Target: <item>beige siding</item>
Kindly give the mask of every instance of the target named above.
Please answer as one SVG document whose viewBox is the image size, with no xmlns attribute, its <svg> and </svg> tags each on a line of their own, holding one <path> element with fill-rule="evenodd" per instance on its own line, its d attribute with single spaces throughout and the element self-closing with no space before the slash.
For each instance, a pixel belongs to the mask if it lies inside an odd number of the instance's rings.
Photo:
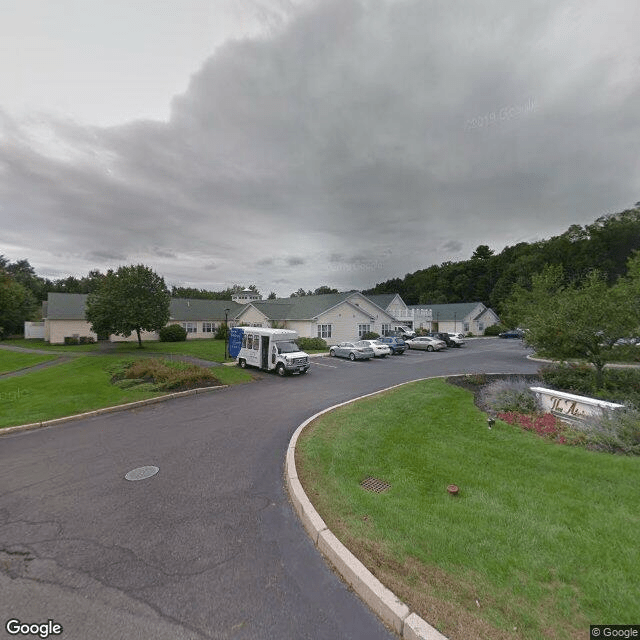
<svg viewBox="0 0 640 640">
<path fill-rule="evenodd" d="M 270 327 L 270 323 L 267 317 L 261 312 L 253 306 L 248 306 L 247 309 L 242 311 L 235 322 L 235 326 L 250 326 L 259 323 L 264 327 Z"/>
<path fill-rule="evenodd" d="M 355 328 L 355 336 L 350 338 L 346 338 L 347 341 L 358 337 L 358 324 L 370 324 L 372 330 L 382 336 L 382 324 L 390 324 L 393 326 L 396 322 L 392 315 L 383 310 L 372 303 L 360 294 L 355 294 L 349 298 L 349 302 L 358 306 L 364 313 L 366 317 L 357 322 Z"/>
<path fill-rule="evenodd" d="M 317 326 L 315 322 L 311 321 L 287 321 L 284 328 L 293 330 L 297 331 L 298 335 L 301 337 L 317 337 Z"/>
<path fill-rule="evenodd" d="M 358 337 L 358 325 L 361 324 L 369 323 L 369 315 L 361 311 L 345 302 L 332 309 L 320 315 L 316 324 L 332 324 L 332 337 L 326 339 L 327 345 L 333 345 L 340 342 L 356 340 Z M 317 327 L 314 334 L 317 337 Z"/>
<path fill-rule="evenodd" d="M 52 344 L 64 344 L 64 338 L 76 335 L 79 337 L 92 337 L 97 340 L 97 335 L 91 331 L 89 322 L 81 320 L 48 320 L 46 323 L 45 338 Z"/>
</svg>

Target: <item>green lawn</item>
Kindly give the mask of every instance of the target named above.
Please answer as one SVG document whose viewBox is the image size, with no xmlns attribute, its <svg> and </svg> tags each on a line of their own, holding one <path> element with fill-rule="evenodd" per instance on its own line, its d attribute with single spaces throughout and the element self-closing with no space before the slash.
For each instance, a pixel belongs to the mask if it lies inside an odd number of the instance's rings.
<svg viewBox="0 0 640 640">
<path fill-rule="evenodd" d="M 16 371 L 48 361 L 53 360 L 58 356 L 52 355 L 44 355 L 28 353 L 22 353 L 4 350 L 0 349 L 0 374 Z"/>
<path fill-rule="evenodd" d="M 471 393 L 438 379 L 412 384 L 338 410 L 321 418 L 300 437 L 297 454 L 299 474 L 309 496 L 331 530 L 385 583 L 411 607 L 450 638 L 533 639 L 586 637 L 590 623 L 636 624 L 640 591 L 640 546 L 637 539 L 640 522 L 640 460 L 553 444 L 498 421 L 492 430 L 487 429 L 486 417 L 474 405 Z M 382 495 L 363 490 L 359 483 L 369 475 L 388 482 L 392 487 Z M 460 495 L 452 498 L 445 488 L 451 483 L 460 486 Z"/>
<path fill-rule="evenodd" d="M 131 389 L 122 389 L 110 383 L 113 373 L 123 361 L 131 361 L 132 357 L 98 355 L 90 357 L 78 357 L 72 361 L 17 377 L 0 380 L 0 427 L 38 422 L 161 395 L 163 393 Z M 249 381 L 253 378 L 248 372 L 232 367 L 219 366 L 214 369 L 215 376 L 224 384 L 231 384 Z"/>
<path fill-rule="evenodd" d="M 143 341 L 143 349 L 138 348 L 138 342 L 120 342 L 114 343 L 116 352 L 120 354 L 130 353 L 134 355 L 146 352 L 182 354 L 189 355 L 216 362 L 224 362 L 224 341 L 212 339 L 196 339 L 178 342 Z M 85 353 L 90 352 L 100 353 L 101 345 L 96 343 L 85 345 L 52 345 L 42 340 L 34 340 L 14 339 L 2 341 L 2 344 L 32 349 L 60 352 L 61 353 L 76 352 Z"/>
</svg>

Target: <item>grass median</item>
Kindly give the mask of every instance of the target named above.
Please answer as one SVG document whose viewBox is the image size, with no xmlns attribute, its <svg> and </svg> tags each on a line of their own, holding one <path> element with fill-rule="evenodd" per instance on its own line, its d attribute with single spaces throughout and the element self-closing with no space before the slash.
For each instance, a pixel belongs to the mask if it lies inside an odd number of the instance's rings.
<svg viewBox="0 0 640 640">
<path fill-rule="evenodd" d="M 640 517 L 640 460 L 552 444 L 499 421 L 489 431 L 485 415 L 475 407 L 471 393 L 438 379 L 412 384 L 354 404 L 321 417 L 302 434 L 297 449 L 298 472 L 305 490 L 330 529 L 388 586 L 414 610 L 452 639 L 500 639 L 583 638 L 590 624 L 616 620 L 616 624 L 635 624 L 640 596 L 640 548 L 636 540 Z M 388 482 L 391 489 L 379 494 L 364 490 L 359 484 L 369 476 Z M 446 491 L 449 484 L 458 484 L 461 493 L 455 498 Z"/>
<path fill-rule="evenodd" d="M 122 388 L 112 383 L 114 371 L 132 361 L 132 357 L 122 356 L 79 357 L 69 362 L 16 377 L 0 380 L 0 427 L 38 422 L 163 395 L 167 392 L 142 388 Z M 252 380 L 251 374 L 234 367 L 215 367 L 214 373 L 220 384 L 232 384 Z"/>
<path fill-rule="evenodd" d="M 55 360 L 58 355 L 45 355 L 29 353 L 23 353 L 4 350 L 0 350 L 0 374 L 3 374 L 16 371 L 49 361 Z"/>
</svg>

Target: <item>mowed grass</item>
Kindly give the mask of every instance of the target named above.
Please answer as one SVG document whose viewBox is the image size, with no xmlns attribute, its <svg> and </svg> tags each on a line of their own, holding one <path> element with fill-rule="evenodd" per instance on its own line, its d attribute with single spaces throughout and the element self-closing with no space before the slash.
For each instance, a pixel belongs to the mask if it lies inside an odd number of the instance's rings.
<svg viewBox="0 0 640 640">
<path fill-rule="evenodd" d="M 113 343 L 116 353 L 121 354 L 131 353 L 135 355 L 146 352 L 189 355 L 216 362 L 223 362 L 225 348 L 223 340 L 207 339 L 195 339 L 177 342 L 143 341 L 143 349 L 138 348 L 138 342 L 119 342 Z M 53 345 L 41 340 L 12 339 L 3 341 L 2 344 L 26 348 L 67 353 L 93 353 L 100 353 L 101 345 L 97 343 L 82 345 Z"/>
<path fill-rule="evenodd" d="M 149 398 L 166 393 L 141 389 L 123 389 L 111 383 L 113 373 L 126 362 L 131 362 L 131 357 L 97 356 L 79 357 L 69 362 L 17 377 L 0 380 L 0 427 L 32 423 L 76 414 L 101 408 Z M 215 367 L 214 374 L 222 384 L 233 384 L 252 380 L 252 376 L 247 372 L 231 367 Z"/>
<path fill-rule="evenodd" d="M 58 356 L 55 355 L 45 355 L 29 353 L 23 353 L 4 350 L 0 349 L 0 374 L 16 371 L 42 363 L 53 360 Z"/>
<path fill-rule="evenodd" d="M 498 421 L 492 430 L 487 429 L 486 416 L 474 406 L 471 393 L 438 380 L 417 383 L 347 406 L 320 418 L 301 437 L 297 449 L 298 472 L 308 495 L 331 530 L 386 584 L 413 609 L 450 638 L 533 639 L 587 637 L 591 623 L 637 624 L 640 596 L 640 460 L 557 445 Z M 362 489 L 359 482 L 370 476 L 389 482 L 392 488 L 380 495 Z M 449 483 L 460 486 L 460 496 L 453 497 L 446 492 Z"/>
</svg>

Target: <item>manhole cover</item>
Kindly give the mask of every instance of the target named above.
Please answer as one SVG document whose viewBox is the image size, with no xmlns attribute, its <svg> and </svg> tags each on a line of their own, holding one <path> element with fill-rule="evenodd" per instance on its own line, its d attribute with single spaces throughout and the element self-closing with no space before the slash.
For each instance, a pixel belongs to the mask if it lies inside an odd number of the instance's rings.
<svg viewBox="0 0 640 640">
<path fill-rule="evenodd" d="M 155 466 L 145 466 L 143 467 L 137 468 L 129 472 L 125 475 L 125 479 L 132 481 L 142 480 L 153 476 L 159 472 L 159 468 Z"/>
<path fill-rule="evenodd" d="M 391 485 L 381 480 L 372 477 L 368 477 L 360 483 L 364 489 L 378 493 L 381 493 L 389 489 Z"/>
</svg>

